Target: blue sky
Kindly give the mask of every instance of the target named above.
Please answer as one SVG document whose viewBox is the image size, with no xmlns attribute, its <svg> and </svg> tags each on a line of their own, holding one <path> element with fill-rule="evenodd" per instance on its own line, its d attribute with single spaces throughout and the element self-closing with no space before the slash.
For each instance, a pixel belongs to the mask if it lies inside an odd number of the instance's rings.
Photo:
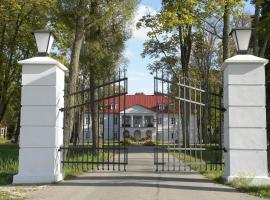
<svg viewBox="0 0 270 200">
<path fill-rule="evenodd" d="M 146 67 L 150 61 L 148 58 L 142 58 L 140 54 L 142 53 L 143 49 L 143 44 L 147 37 L 146 35 L 147 31 L 146 29 L 137 30 L 135 26 L 137 21 L 145 14 L 153 14 L 160 9 L 161 5 L 161 0 L 142 0 L 138 6 L 136 13 L 134 17 L 134 22 L 132 26 L 133 33 L 133 37 L 126 42 L 126 49 L 124 53 L 125 57 L 129 60 L 127 71 L 128 79 L 128 90 L 129 94 L 133 94 L 136 92 L 143 92 L 146 94 L 153 94 L 154 86 L 154 78 L 149 72 Z M 252 13 L 253 11 L 253 7 L 247 3 L 245 10 Z"/>
</svg>

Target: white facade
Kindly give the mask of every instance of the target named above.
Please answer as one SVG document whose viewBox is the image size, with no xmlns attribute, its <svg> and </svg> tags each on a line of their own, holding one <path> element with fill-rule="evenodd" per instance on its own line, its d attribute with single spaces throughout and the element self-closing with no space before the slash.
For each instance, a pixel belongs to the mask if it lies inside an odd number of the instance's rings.
<svg viewBox="0 0 270 200">
<path fill-rule="evenodd" d="M 99 128 L 101 135 L 104 131 L 104 140 L 112 140 L 113 138 L 118 139 L 119 134 L 118 132 L 120 124 L 120 140 L 123 140 L 123 137 L 146 138 L 154 140 L 155 141 L 157 136 L 159 140 L 163 140 L 172 142 L 178 141 L 180 132 L 180 142 L 183 137 L 181 121 L 178 117 L 178 114 L 174 114 L 162 113 L 157 113 L 142 106 L 138 105 L 135 105 L 131 107 L 120 113 L 120 120 L 118 112 L 114 114 L 110 113 L 104 114 L 104 121 L 103 119 L 103 115 L 101 112 L 100 120 L 100 124 Z M 86 140 L 92 140 L 91 119 L 91 115 L 86 112 L 85 117 L 84 129 Z M 190 143 L 198 142 L 197 133 L 197 129 L 194 116 L 192 113 L 190 123 Z M 124 123 L 124 115 L 126 119 L 126 123 Z M 88 122 L 90 123 L 88 127 Z M 90 118 L 90 120 L 87 119 Z"/>
<path fill-rule="evenodd" d="M 7 133 L 7 127 L 5 126 L 0 126 L 0 137 L 6 137 Z"/>
</svg>

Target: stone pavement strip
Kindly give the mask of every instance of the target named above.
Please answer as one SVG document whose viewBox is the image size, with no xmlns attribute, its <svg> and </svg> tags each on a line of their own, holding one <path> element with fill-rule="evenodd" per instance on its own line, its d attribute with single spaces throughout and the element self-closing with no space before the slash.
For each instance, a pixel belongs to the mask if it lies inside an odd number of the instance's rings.
<svg viewBox="0 0 270 200">
<path fill-rule="evenodd" d="M 43 189 L 33 192 L 28 195 L 29 199 L 38 200 L 106 200 L 259 200 L 260 198 L 241 193 L 230 187 L 214 183 L 197 173 L 158 173 L 154 172 L 153 159 L 153 153 L 150 151 L 138 151 L 135 149 L 130 149 L 129 160 L 129 164 L 127 168 L 127 172 L 98 172 L 86 174 L 71 180 L 67 180 L 57 184 L 50 185 Z"/>
</svg>

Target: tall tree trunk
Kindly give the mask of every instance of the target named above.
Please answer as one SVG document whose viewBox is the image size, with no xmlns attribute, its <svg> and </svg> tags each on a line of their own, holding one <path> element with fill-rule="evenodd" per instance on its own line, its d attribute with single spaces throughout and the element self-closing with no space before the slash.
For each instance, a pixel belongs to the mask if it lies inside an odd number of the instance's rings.
<svg viewBox="0 0 270 200">
<path fill-rule="evenodd" d="M 259 56 L 259 46 L 258 35 L 259 23 L 260 11 L 261 7 L 260 7 L 259 3 L 255 3 L 255 13 L 253 21 L 253 42 L 252 40 L 253 46 L 253 53 L 255 56 Z"/>
<path fill-rule="evenodd" d="M 181 62 L 183 75 L 184 77 L 185 85 L 189 85 L 189 64 L 191 52 L 192 42 L 191 35 L 192 31 L 192 27 L 188 25 L 184 28 L 188 31 L 186 36 L 183 32 L 183 27 L 178 27 L 180 45 L 181 53 Z M 190 103 L 186 101 L 183 101 L 182 107 L 184 108 L 181 113 L 182 122 L 183 140 L 186 147 L 190 147 L 190 115 L 191 113 L 189 107 L 190 107 Z M 190 96 L 188 87 L 187 89 L 186 87 L 183 92 L 185 93 L 185 99 L 189 100 L 189 96 Z"/>
<path fill-rule="evenodd" d="M 3 119 L 8 105 L 9 100 L 8 102 L 7 95 L 1 97 L 3 98 L 0 100 L 0 123 Z"/>
<path fill-rule="evenodd" d="M 202 134 L 203 144 L 207 144 L 209 142 L 208 140 L 210 132 L 209 134 L 208 132 L 208 127 L 207 127 L 209 123 L 209 114 L 210 110 L 209 108 L 211 103 L 210 101 L 209 88 L 209 84 L 208 80 L 204 80 L 203 84 L 203 88 L 205 91 L 203 99 L 203 103 L 206 105 L 203 107 L 202 120 Z"/>
<path fill-rule="evenodd" d="M 80 16 L 78 16 L 76 21 L 75 38 L 73 44 L 71 57 L 71 61 L 69 71 L 69 77 L 67 89 L 69 95 L 70 94 L 76 92 L 77 81 L 79 68 L 79 61 L 82 44 L 84 37 L 84 18 Z M 66 112 L 65 122 L 64 127 L 65 125 L 65 131 L 64 142 L 65 148 L 69 146 L 71 134 L 74 128 L 74 113 L 73 111 L 68 109 Z M 67 107 L 75 105 L 75 100 L 74 96 L 70 96 L 67 100 Z"/>
<path fill-rule="evenodd" d="M 96 99 L 97 101 L 96 87 L 95 76 L 93 72 L 91 72 L 90 75 L 90 104 L 91 120 L 92 124 L 91 128 L 92 132 L 92 142 L 93 148 L 92 153 L 95 154 L 96 154 L 96 150 L 98 147 L 99 134 L 98 131 L 99 121 L 97 113 L 98 113 L 98 109 L 97 104 L 98 106 Z"/>
<path fill-rule="evenodd" d="M 265 55 L 265 52 L 267 48 L 268 43 L 270 39 L 270 27 L 269 29 L 266 36 L 264 38 L 263 44 L 260 50 L 260 57 L 263 57 L 264 59 Z"/>
<path fill-rule="evenodd" d="M 223 27 L 223 38 L 222 42 L 223 46 L 223 61 L 225 61 L 229 56 L 229 40 L 230 18 L 230 14 L 229 5 L 228 1 L 225 1 L 224 11 L 223 20 L 224 24 Z"/>
</svg>

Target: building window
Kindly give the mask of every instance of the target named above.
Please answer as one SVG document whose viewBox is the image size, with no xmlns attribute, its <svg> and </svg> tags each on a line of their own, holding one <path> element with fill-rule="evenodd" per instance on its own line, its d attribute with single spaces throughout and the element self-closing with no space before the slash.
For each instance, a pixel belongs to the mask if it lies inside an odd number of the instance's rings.
<svg viewBox="0 0 270 200">
<path fill-rule="evenodd" d="M 113 135 L 114 140 L 115 139 L 119 139 L 119 135 L 118 132 L 114 132 Z"/>
<path fill-rule="evenodd" d="M 162 118 L 158 118 L 158 124 L 162 124 Z"/>
<path fill-rule="evenodd" d="M 170 111 L 174 111 L 175 109 L 175 105 L 176 104 L 173 103 L 169 104 L 169 109 Z"/>
<path fill-rule="evenodd" d="M 163 104 L 159 104 L 158 107 L 159 110 L 164 110 L 165 109 L 165 105 Z"/>
<path fill-rule="evenodd" d="M 175 118 L 173 116 L 171 119 L 171 124 L 175 124 Z"/>
<path fill-rule="evenodd" d="M 101 116 L 99 120 L 100 122 L 98 123 L 103 124 L 104 122 L 104 118 L 102 117 Z"/>
<path fill-rule="evenodd" d="M 114 125 L 118 125 L 118 117 L 114 116 Z"/>
<path fill-rule="evenodd" d="M 88 125 L 90 124 L 90 116 L 86 116 L 85 119 L 85 124 Z"/>
<path fill-rule="evenodd" d="M 129 116 L 122 116 L 122 127 L 131 127 L 131 117 Z"/>
<path fill-rule="evenodd" d="M 130 136 L 130 134 L 128 130 L 126 130 L 123 132 L 124 138 L 129 138 Z"/>
</svg>

